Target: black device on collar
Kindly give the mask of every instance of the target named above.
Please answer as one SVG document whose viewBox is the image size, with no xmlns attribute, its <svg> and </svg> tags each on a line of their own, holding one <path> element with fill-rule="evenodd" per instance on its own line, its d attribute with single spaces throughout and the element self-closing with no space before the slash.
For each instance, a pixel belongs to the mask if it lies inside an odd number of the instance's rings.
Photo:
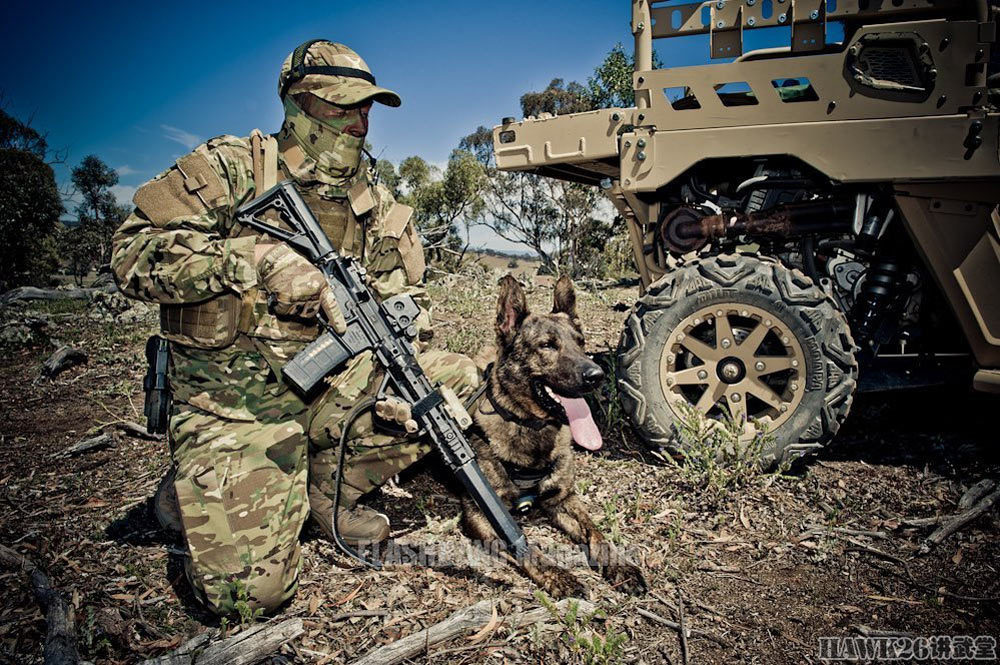
<svg viewBox="0 0 1000 665">
<path fill-rule="evenodd" d="M 283 99 L 292 85 L 302 80 L 306 75 L 313 74 L 359 78 L 376 86 L 376 78 L 369 72 L 355 68 L 336 66 L 312 66 L 308 67 L 304 65 L 304 57 L 309 47 L 318 42 L 328 41 L 321 39 L 315 39 L 300 45 L 293 52 L 290 71 L 282 87 L 280 97 Z"/>
<path fill-rule="evenodd" d="M 552 464 L 540 469 L 522 466 L 504 460 L 500 460 L 502 466 L 511 481 L 520 493 L 513 503 L 514 510 L 523 514 L 529 512 L 533 507 L 539 495 L 538 489 L 542 480 L 552 473 L 553 468 Z"/>
</svg>

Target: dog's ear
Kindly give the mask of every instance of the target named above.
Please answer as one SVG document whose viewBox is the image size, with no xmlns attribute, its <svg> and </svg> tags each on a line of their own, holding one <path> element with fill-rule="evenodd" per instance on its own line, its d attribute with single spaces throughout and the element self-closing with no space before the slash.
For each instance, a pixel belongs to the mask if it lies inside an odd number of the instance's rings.
<svg viewBox="0 0 1000 665">
<path fill-rule="evenodd" d="M 576 310 L 576 300 L 575 291 L 572 283 L 568 276 L 564 275 L 557 280 L 555 285 L 553 307 L 552 313 L 562 313 L 567 314 L 575 327 L 580 328 L 580 324 Z"/>
<path fill-rule="evenodd" d="M 525 295 L 519 283 L 513 276 L 508 274 L 499 281 L 500 294 L 498 299 L 496 325 L 498 340 L 501 346 L 507 346 L 513 339 L 518 329 L 528 313 Z"/>
</svg>

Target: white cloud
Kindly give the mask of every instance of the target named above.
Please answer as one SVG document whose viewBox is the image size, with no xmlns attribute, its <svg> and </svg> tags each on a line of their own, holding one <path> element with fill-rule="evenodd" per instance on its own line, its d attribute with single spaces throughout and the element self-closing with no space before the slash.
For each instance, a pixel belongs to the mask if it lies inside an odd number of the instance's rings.
<svg viewBox="0 0 1000 665">
<path fill-rule="evenodd" d="M 131 205 L 133 196 L 137 190 L 137 186 L 123 185 L 119 184 L 110 188 L 111 193 L 113 194 L 118 202 L 123 205 Z"/>
<path fill-rule="evenodd" d="M 184 146 L 189 150 L 194 149 L 201 141 L 200 137 L 184 130 L 164 124 L 160 128 L 165 132 L 163 136 L 169 140 L 179 143 Z"/>
<path fill-rule="evenodd" d="M 114 169 L 120 177 L 122 177 L 139 173 L 139 171 L 133 168 L 128 165 L 123 165 Z"/>
</svg>

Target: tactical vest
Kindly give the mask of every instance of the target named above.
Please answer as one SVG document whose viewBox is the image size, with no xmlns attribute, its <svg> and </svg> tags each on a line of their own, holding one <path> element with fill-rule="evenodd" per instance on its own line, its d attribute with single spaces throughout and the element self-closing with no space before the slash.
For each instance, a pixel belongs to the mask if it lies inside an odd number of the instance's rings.
<svg viewBox="0 0 1000 665">
<path fill-rule="evenodd" d="M 254 287 L 241 295 L 226 293 L 195 304 L 160 304 L 160 321 L 162 335 L 173 342 L 200 349 L 222 349 L 232 344 L 239 333 L 270 339 L 293 341 L 312 341 L 320 331 L 314 321 L 279 319 L 269 310 L 266 294 Z M 190 201 L 192 194 L 209 210 L 219 205 L 226 193 L 217 175 L 202 157 L 192 154 L 177 160 L 177 168 L 149 189 L 146 201 L 135 200 L 142 210 L 159 210 L 161 215 L 179 216 L 203 211 L 174 210 L 180 201 Z M 306 190 L 301 193 L 334 245 L 356 255 L 360 253 L 362 244 L 369 242 L 364 229 L 377 203 L 368 180 L 361 180 L 349 190 L 346 204 L 338 205 L 322 199 Z M 382 235 L 396 239 L 409 283 L 420 282 L 424 269 L 424 259 L 419 237 L 411 221 L 413 209 L 397 202 L 391 207 L 383 221 Z M 279 169 L 277 140 L 256 130 L 250 134 L 254 195 L 259 195 L 277 184 Z M 256 235 L 255 230 L 242 228 L 229 231 L 237 236 Z"/>
</svg>

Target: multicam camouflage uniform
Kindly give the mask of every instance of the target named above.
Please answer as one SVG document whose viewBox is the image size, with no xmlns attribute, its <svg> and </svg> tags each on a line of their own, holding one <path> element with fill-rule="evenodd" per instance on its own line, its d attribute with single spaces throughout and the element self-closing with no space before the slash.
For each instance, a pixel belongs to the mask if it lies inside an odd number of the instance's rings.
<svg viewBox="0 0 1000 665">
<path fill-rule="evenodd" d="M 270 308 L 261 268 L 253 258 L 259 236 L 234 224 L 234 209 L 255 195 L 252 140 L 224 135 L 206 142 L 136 193 L 136 210 L 115 234 L 112 267 L 124 294 L 144 301 L 160 303 L 164 332 L 172 341 L 171 380 L 174 404 L 169 431 L 183 529 L 191 557 L 186 571 L 193 586 L 213 611 L 231 614 L 239 586 L 248 590 L 250 605 L 272 610 L 295 593 L 300 556 L 299 535 L 312 501 L 314 516 L 330 521 L 341 421 L 354 404 L 373 393 L 378 377 L 370 353 L 354 358 L 345 370 L 329 380 L 328 391 L 306 404 L 282 382 L 280 368 L 319 333 L 314 321 L 276 316 Z M 430 307 L 421 283 L 424 264 L 421 248 L 407 208 L 395 202 L 384 186 L 372 186 L 365 169 L 320 170 L 296 134 L 301 111 L 285 97 L 286 121 L 277 137 L 279 177 L 292 177 L 336 248 L 363 257 L 373 288 L 383 296 L 410 292 L 423 309 L 417 325 L 423 339 L 430 335 Z M 429 451 L 425 441 L 396 439 L 374 432 L 371 416 L 362 417 L 351 429 L 342 500 L 347 506 Z M 461 398 L 471 393 L 479 381 L 472 361 L 463 356 L 428 350 L 419 354 L 419 362 L 432 381 L 451 386 Z M 391 104 L 395 93 L 347 78 L 308 75 L 297 86 L 332 101 L 347 103 L 374 90 Z M 344 46 L 323 42 L 307 49 L 306 62 L 368 69 L 362 59 Z M 289 69 L 290 56 L 282 71 L 281 86 Z"/>
</svg>

